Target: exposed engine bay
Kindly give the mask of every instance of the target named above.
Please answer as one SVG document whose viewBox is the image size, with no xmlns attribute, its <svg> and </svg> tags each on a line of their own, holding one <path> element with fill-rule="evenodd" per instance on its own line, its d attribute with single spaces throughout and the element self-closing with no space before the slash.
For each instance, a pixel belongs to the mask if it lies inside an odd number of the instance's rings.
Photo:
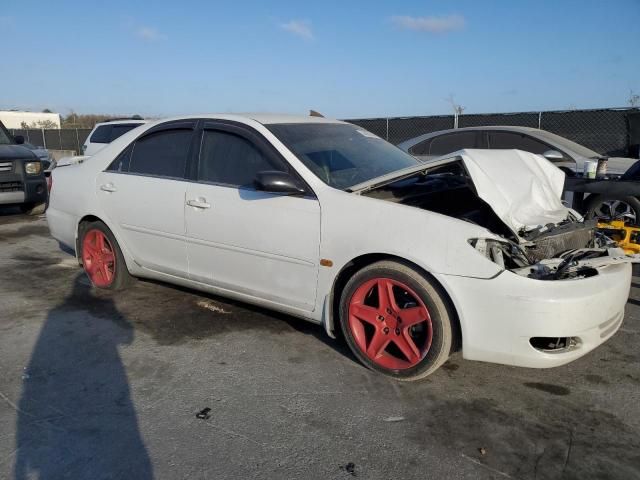
<svg viewBox="0 0 640 480">
<path fill-rule="evenodd" d="M 501 267 L 523 276 L 543 280 L 556 280 L 574 278 L 584 278 L 597 275 L 597 269 L 611 264 L 636 262 L 640 259 L 626 254 L 609 238 L 597 230 L 596 220 L 585 220 L 577 212 L 562 205 L 556 185 L 548 188 L 544 185 L 547 178 L 540 179 L 541 184 L 530 187 L 533 199 L 529 204 L 524 197 L 527 193 L 514 190 L 519 197 L 514 199 L 508 188 L 501 188 L 500 179 L 492 184 L 488 182 L 490 169 L 483 169 L 484 192 L 480 192 L 464 158 L 459 157 L 449 162 L 439 164 L 415 174 L 377 186 L 360 194 L 427 210 L 469 222 L 485 228 L 501 238 L 487 238 L 469 239 L 469 245 Z M 513 172 L 514 164 L 510 166 L 501 178 L 510 178 L 514 175 L 529 175 L 533 178 L 539 173 L 533 169 Z M 536 225 L 523 225 L 522 219 L 546 219 L 547 215 L 555 221 Z M 519 204 L 520 211 L 515 211 L 511 206 Z M 560 170 L 543 160 L 551 169 Z M 501 151 L 507 153 L 512 152 L 520 154 L 525 152 Z M 553 180 L 557 185 L 559 180 L 556 176 Z M 552 199 L 557 194 L 556 203 Z M 488 203 L 483 196 L 493 203 Z"/>
</svg>

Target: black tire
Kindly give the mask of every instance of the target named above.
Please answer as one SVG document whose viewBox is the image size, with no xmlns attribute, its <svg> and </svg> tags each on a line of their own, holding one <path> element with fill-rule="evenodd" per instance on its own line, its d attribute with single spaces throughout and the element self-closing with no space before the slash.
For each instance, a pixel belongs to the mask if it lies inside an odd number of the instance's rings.
<svg viewBox="0 0 640 480">
<path fill-rule="evenodd" d="M 133 278 L 129 272 L 123 255 L 118 243 L 110 229 L 102 221 L 94 221 L 92 222 L 86 222 L 82 223 L 79 230 L 78 255 L 81 260 L 85 272 L 94 287 L 115 291 L 124 289 L 132 283 Z M 94 229 L 102 232 L 110 244 L 114 254 L 115 262 L 114 269 L 115 273 L 113 279 L 109 285 L 97 285 L 92 279 L 83 261 L 83 248 L 85 236 Z"/>
<path fill-rule="evenodd" d="M 44 213 L 47 204 L 41 203 L 26 203 L 19 206 L 21 213 L 28 215 L 38 215 Z"/>
<path fill-rule="evenodd" d="M 372 370 L 401 381 L 415 381 L 426 377 L 438 369 L 449 357 L 451 350 L 453 337 L 452 324 L 453 314 L 450 309 L 446 296 L 437 282 L 410 266 L 397 261 L 379 261 L 361 269 L 348 281 L 343 290 L 341 295 L 339 312 L 341 329 L 346 342 L 354 354 L 364 365 Z M 389 279 L 400 282 L 410 288 L 417 295 L 427 308 L 431 321 L 431 343 L 423 358 L 416 364 L 410 367 L 396 370 L 383 367 L 368 357 L 359 347 L 349 326 L 349 309 L 351 301 L 359 287 L 376 278 L 383 279 Z M 398 316 L 402 315 L 402 308 Z"/>
<path fill-rule="evenodd" d="M 623 197 L 604 195 L 590 195 L 585 205 L 585 216 L 590 219 L 598 217 L 597 212 L 599 206 L 606 202 L 619 201 L 625 203 L 629 206 L 631 211 L 635 216 L 635 224 L 640 224 L 640 201 L 638 198 L 631 196 L 621 196 Z M 603 218 L 604 222 L 610 219 Z"/>
</svg>

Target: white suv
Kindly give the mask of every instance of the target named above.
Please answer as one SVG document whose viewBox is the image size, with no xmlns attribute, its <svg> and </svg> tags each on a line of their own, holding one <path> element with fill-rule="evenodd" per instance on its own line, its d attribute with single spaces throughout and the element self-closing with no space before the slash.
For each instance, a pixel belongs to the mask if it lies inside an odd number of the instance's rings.
<svg viewBox="0 0 640 480">
<path fill-rule="evenodd" d="M 131 130 L 148 122 L 145 120 L 123 119 L 125 120 L 115 120 L 97 123 L 87 138 L 82 148 L 84 155 L 89 156 L 93 155 L 117 138 Z"/>
</svg>

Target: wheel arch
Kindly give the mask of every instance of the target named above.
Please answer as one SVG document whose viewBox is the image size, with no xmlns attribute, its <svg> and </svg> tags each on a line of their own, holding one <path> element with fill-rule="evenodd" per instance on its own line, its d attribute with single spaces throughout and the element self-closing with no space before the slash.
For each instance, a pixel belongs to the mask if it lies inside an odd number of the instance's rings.
<svg viewBox="0 0 640 480">
<path fill-rule="evenodd" d="M 128 250 L 127 247 L 121 239 L 119 233 L 112 228 L 103 218 L 94 214 L 87 214 L 80 218 L 77 224 L 76 231 L 75 245 L 76 249 L 76 255 L 79 265 L 82 265 L 81 254 L 81 241 L 80 236 L 82 225 L 89 222 L 94 222 L 98 221 L 103 223 L 108 228 L 115 238 L 123 255 L 129 271 L 132 272 L 135 267 L 135 261 Z"/>
<path fill-rule="evenodd" d="M 453 335 L 452 352 L 458 351 L 462 346 L 462 332 L 461 325 L 458 313 L 451 296 L 442 283 L 424 268 L 414 262 L 402 257 L 396 255 L 384 253 L 367 253 L 354 258 L 345 264 L 334 277 L 329 297 L 329 305 L 330 311 L 327 319 L 325 322 L 325 328 L 330 335 L 334 336 L 340 329 L 336 327 L 336 321 L 339 317 L 340 297 L 345 286 L 351 276 L 359 270 L 378 261 L 387 260 L 395 261 L 411 267 L 432 281 L 442 295 L 444 301 L 451 315 Z"/>
</svg>

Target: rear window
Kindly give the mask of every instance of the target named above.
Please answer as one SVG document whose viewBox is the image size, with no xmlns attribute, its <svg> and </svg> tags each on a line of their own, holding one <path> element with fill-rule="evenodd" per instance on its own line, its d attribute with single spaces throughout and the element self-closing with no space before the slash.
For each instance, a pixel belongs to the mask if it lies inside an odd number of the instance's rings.
<svg viewBox="0 0 640 480">
<path fill-rule="evenodd" d="M 139 124 L 113 124 L 110 136 L 112 142 L 129 131 L 139 126 Z"/>
<path fill-rule="evenodd" d="M 110 125 L 100 125 L 93 133 L 90 138 L 90 143 L 110 143 L 111 130 L 112 126 Z"/>
</svg>

